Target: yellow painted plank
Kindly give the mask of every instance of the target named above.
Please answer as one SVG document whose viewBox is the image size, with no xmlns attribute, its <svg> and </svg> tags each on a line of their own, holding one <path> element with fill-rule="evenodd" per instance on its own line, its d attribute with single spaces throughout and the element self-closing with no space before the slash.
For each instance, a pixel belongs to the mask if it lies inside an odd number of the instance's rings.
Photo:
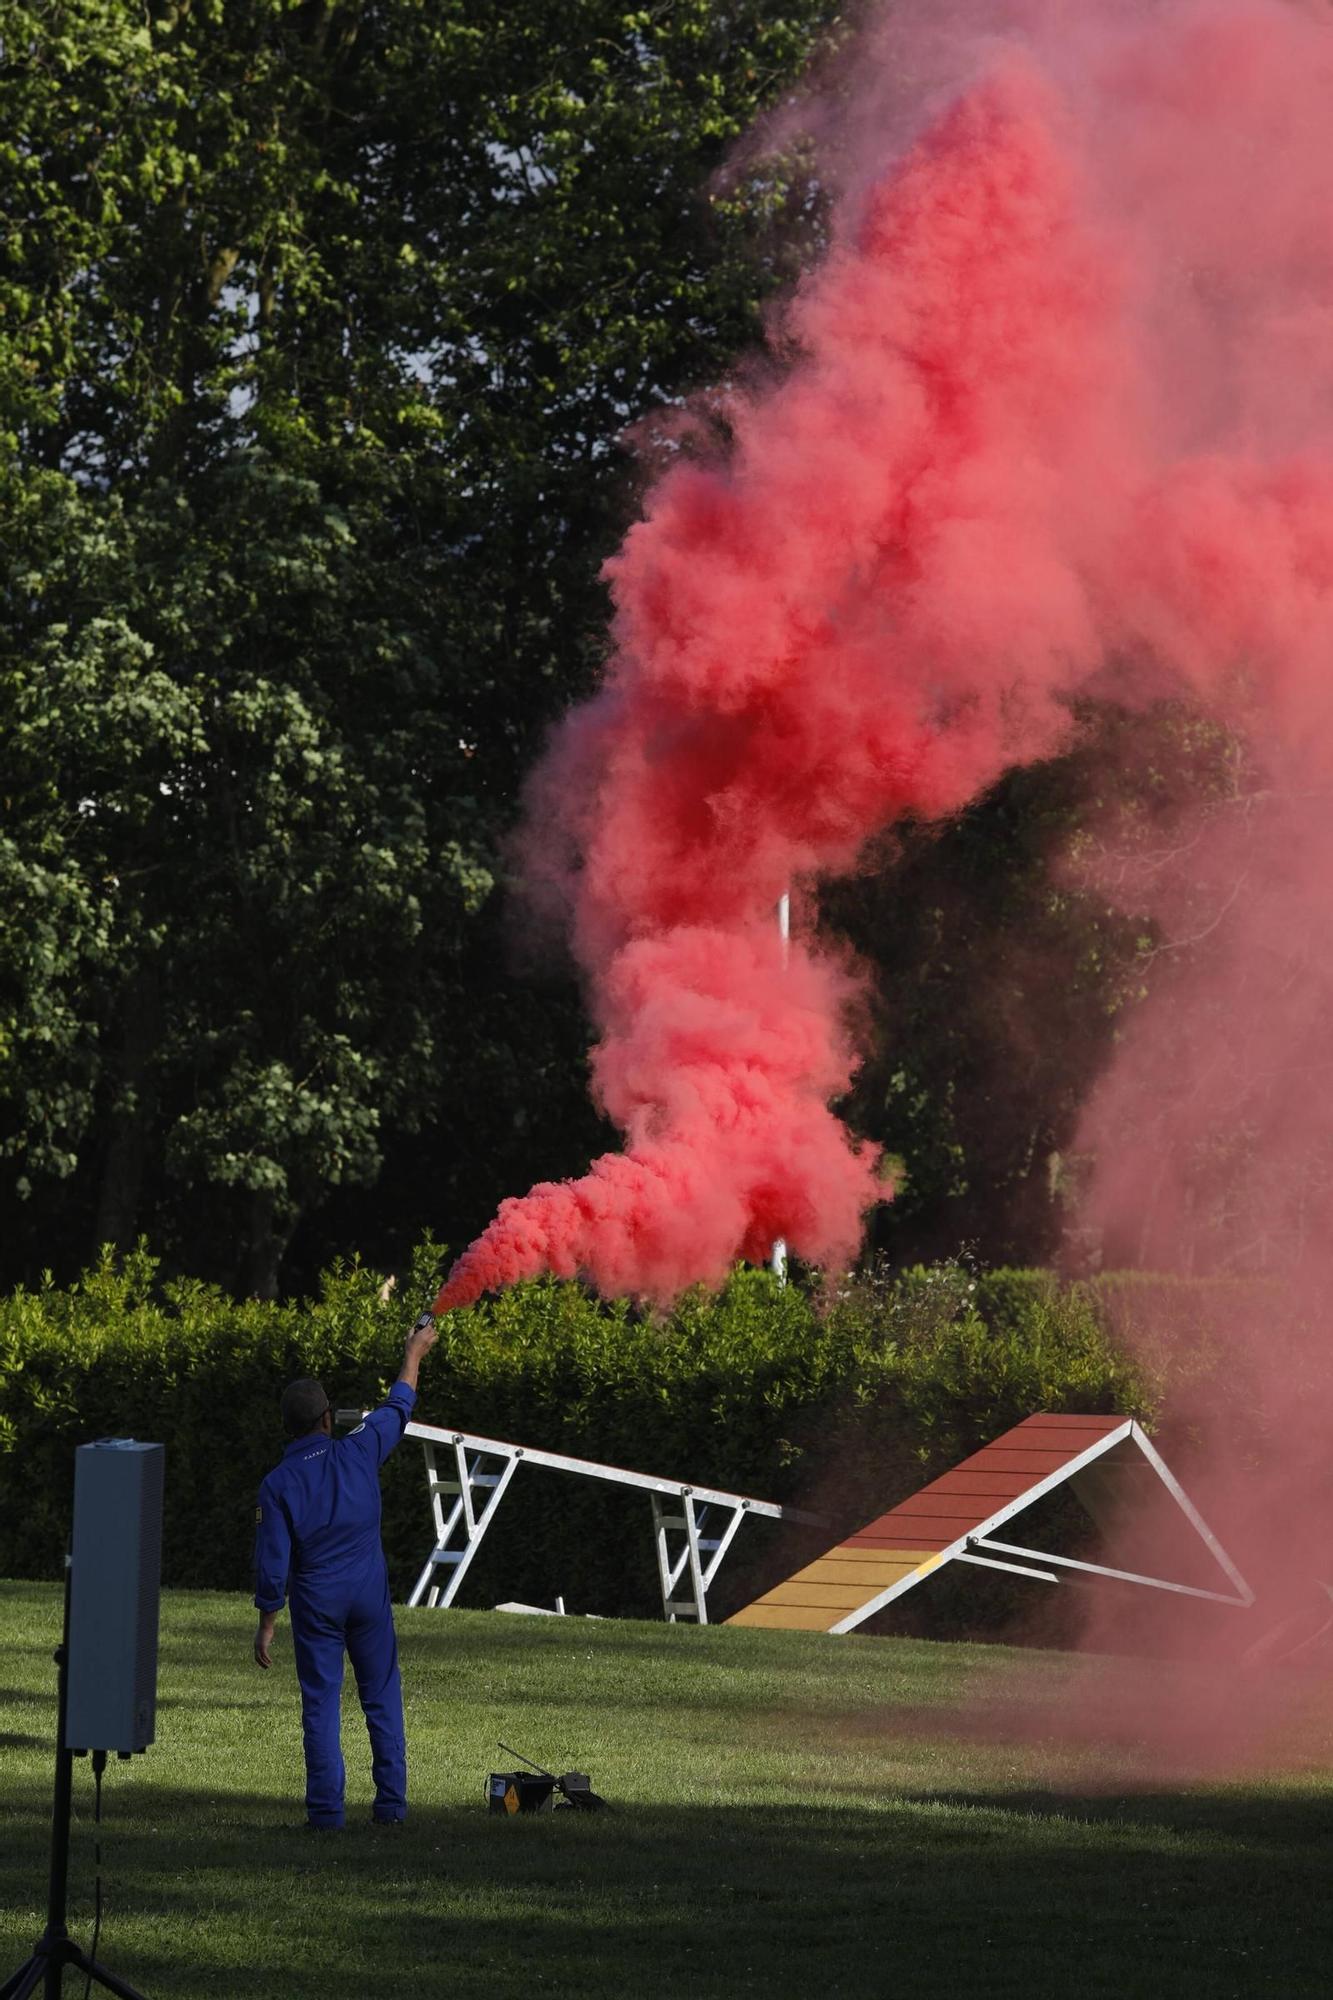
<svg viewBox="0 0 1333 2000">
<path fill-rule="evenodd" d="M 876 1596 L 885 1585 L 869 1588 L 863 1586 L 842 1584 L 812 1583 L 794 1578 L 768 1592 L 759 1602 L 776 1605 L 806 1604 L 819 1606 L 826 1605 L 843 1610 L 854 1609 Z"/>
<path fill-rule="evenodd" d="M 847 1612 L 860 1608 L 883 1591 L 908 1576 L 925 1575 L 942 1564 L 940 1552 L 921 1552 L 919 1561 L 908 1565 L 887 1565 L 868 1588 L 864 1580 L 809 1581 L 808 1571 L 801 1571 L 728 1619 L 725 1623 L 788 1629 L 831 1629 Z M 827 1559 L 821 1559 L 808 1570 L 820 1569 Z"/>
<path fill-rule="evenodd" d="M 885 1586 L 918 1566 L 915 1561 L 883 1560 L 862 1562 L 839 1562 L 823 1559 L 796 1573 L 788 1582 L 813 1582 L 831 1584 L 864 1585 L 868 1591 Z"/>
<path fill-rule="evenodd" d="M 895 1548 L 881 1549 L 840 1547 L 825 1554 L 806 1567 L 810 1570 L 832 1564 L 838 1567 L 888 1566 L 911 1568 L 932 1559 L 939 1551 Z"/>
<path fill-rule="evenodd" d="M 728 1625 L 800 1630 L 829 1630 L 837 1620 L 837 1611 L 813 1607 L 775 1606 L 762 1600 L 734 1614 L 724 1622 Z"/>
</svg>

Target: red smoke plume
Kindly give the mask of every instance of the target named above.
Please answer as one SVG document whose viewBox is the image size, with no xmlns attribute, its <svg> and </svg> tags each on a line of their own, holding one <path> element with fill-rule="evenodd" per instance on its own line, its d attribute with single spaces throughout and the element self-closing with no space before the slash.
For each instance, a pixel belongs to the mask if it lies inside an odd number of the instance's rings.
<svg viewBox="0 0 1333 2000">
<path fill-rule="evenodd" d="M 954 812 L 1012 763 L 1050 754 L 1069 732 L 1069 696 L 1085 684 L 1114 689 L 1117 663 L 1177 685 L 1252 730 L 1326 761 L 1333 652 L 1333 24 L 1322 5 L 1204 2 L 1143 8 L 1027 8 L 1005 32 L 951 33 L 920 60 L 919 132 L 901 139 L 905 58 L 894 20 L 864 42 L 856 100 L 842 106 L 857 158 L 844 160 L 831 250 L 773 323 L 776 376 L 731 396 L 727 456 L 670 471 L 610 565 L 616 644 L 601 691 L 563 726 L 533 793 L 535 845 L 563 856 L 570 923 L 596 1023 L 595 1091 L 627 1142 L 583 1177 L 510 1200 L 449 1274 L 438 1309 L 540 1270 L 585 1274 L 603 1290 L 666 1297 L 785 1236 L 800 1256 L 831 1266 L 850 1258 L 877 1187 L 873 1150 L 854 1145 L 826 1108 L 850 1076 L 849 977 L 798 937 L 783 969 L 772 911 L 785 886 L 852 867 L 865 842 L 899 815 Z"/>
</svg>

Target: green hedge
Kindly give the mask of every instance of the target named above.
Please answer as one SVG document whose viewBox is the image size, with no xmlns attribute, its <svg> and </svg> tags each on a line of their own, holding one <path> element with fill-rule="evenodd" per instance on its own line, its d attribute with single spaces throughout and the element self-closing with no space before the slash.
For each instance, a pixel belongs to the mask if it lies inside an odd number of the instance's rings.
<svg viewBox="0 0 1333 2000">
<path fill-rule="evenodd" d="M 1152 1390 L 1107 1334 L 1096 1292 L 1037 1273 L 974 1274 L 953 1265 L 863 1278 L 816 1298 L 759 1270 L 739 1270 L 720 1296 L 688 1295 L 667 1318 L 595 1300 L 574 1284 L 529 1284 L 448 1319 L 425 1367 L 419 1411 L 425 1420 L 821 1508 L 839 1528 L 853 1526 L 1034 1409 L 1151 1412 Z M 160 1439 L 169 1447 L 163 1578 L 172 1585 L 248 1587 L 254 1491 L 283 1446 L 275 1411 L 283 1382 L 301 1373 L 319 1376 L 337 1405 L 374 1401 L 394 1376 L 413 1302 L 433 1291 L 440 1253 L 427 1244 L 403 1293 L 384 1304 L 378 1275 L 357 1267 L 329 1273 L 312 1302 L 240 1302 L 195 1281 L 161 1281 L 146 1251 L 102 1264 L 70 1288 L 22 1291 L 0 1302 L 0 1575 L 55 1575 L 66 1539 L 73 1446 L 103 1434 Z M 462 1602 L 565 1597 L 569 1609 L 651 1614 L 656 1606 L 648 1505 L 643 1496 L 535 1471 L 520 1473 L 472 1572 Z M 396 1595 L 408 1588 L 431 1541 L 420 1454 L 409 1444 L 385 1468 L 385 1535 Z M 728 1601 L 740 1601 L 804 1553 L 800 1541 L 760 1525 L 747 1529 L 727 1567 Z"/>
</svg>

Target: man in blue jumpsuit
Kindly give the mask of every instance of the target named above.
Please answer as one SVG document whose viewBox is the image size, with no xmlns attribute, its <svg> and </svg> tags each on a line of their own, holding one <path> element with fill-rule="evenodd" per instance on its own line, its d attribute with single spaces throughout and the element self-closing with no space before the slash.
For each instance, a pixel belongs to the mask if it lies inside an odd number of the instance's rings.
<svg viewBox="0 0 1333 2000">
<path fill-rule="evenodd" d="M 408 1337 L 401 1371 L 385 1402 L 344 1438 L 333 1438 L 329 1400 L 318 1382 L 292 1382 L 282 1396 L 282 1417 L 291 1439 L 279 1464 L 262 1482 L 257 1510 L 255 1603 L 261 1614 L 253 1648 L 256 1663 L 269 1669 L 277 1613 L 289 1595 L 293 1642 L 301 1694 L 309 1827 L 329 1830 L 344 1825 L 344 1768 L 340 1742 L 340 1704 L 345 1652 L 350 1656 L 370 1738 L 375 1794 L 372 1819 L 379 1824 L 400 1824 L 406 1816 L 406 1756 L 398 1658 L 381 1537 L 380 1465 L 401 1439 L 415 1402 L 419 1363 L 437 1337 L 432 1319 L 424 1314 Z"/>
</svg>

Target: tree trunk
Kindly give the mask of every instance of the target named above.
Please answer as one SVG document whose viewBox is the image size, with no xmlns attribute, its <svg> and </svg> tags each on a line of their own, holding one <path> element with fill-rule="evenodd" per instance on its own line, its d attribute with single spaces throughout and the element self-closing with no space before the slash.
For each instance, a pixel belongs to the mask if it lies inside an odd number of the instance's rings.
<svg viewBox="0 0 1333 2000">
<path fill-rule="evenodd" d="M 247 1295 L 266 1301 L 277 1300 L 280 1270 L 299 1217 L 299 1210 L 289 1202 L 280 1203 L 270 1190 L 255 1191 L 251 1201 L 248 1228 L 243 1254 L 242 1289 Z"/>
<path fill-rule="evenodd" d="M 119 1048 L 113 1066 L 113 1090 L 108 1141 L 104 1157 L 95 1224 L 95 1249 L 109 1243 L 120 1252 L 131 1247 L 137 1233 L 156 1086 L 152 1066 L 161 1033 L 161 990 L 156 967 L 144 967 L 129 981 L 122 1005 Z"/>
</svg>

